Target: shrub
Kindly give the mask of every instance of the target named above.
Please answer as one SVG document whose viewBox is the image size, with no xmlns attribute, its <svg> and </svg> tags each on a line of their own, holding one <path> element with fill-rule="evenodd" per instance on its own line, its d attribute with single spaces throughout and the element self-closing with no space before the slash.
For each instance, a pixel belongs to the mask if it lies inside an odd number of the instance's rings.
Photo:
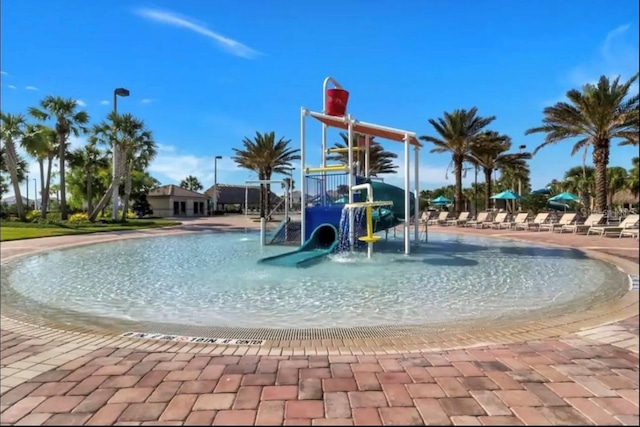
<svg viewBox="0 0 640 427">
<path fill-rule="evenodd" d="M 85 213 L 75 213 L 69 217 L 69 222 L 75 222 L 73 223 L 82 222 L 87 222 L 89 219 L 87 214 Z"/>
</svg>

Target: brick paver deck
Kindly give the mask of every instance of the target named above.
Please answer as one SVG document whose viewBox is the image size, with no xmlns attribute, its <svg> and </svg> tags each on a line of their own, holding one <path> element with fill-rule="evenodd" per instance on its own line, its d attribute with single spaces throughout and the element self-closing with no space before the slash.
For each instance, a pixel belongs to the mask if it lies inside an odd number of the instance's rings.
<svg viewBox="0 0 640 427">
<path fill-rule="evenodd" d="M 143 341 L 124 348 L 106 337 L 75 335 L 69 340 L 69 333 L 18 324 L 8 319 L 2 319 L 0 422 L 4 425 L 371 425 L 463 425 L 638 425 L 638 316 L 551 339 L 428 352 L 377 354 L 279 355 L 257 355 L 257 348 Z M 637 264 L 638 252 L 627 240 L 522 232 L 518 238 L 585 248 L 596 251 L 622 251 Z"/>
</svg>

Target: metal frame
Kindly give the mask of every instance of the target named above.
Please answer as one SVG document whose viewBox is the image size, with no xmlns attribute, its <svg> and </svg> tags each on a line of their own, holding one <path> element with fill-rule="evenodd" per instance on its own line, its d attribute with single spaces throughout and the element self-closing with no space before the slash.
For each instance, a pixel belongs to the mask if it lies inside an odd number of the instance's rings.
<svg viewBox="0 0 640 427">
<path fill-rule="evenodd" d="M 343 117 L 330 116 L 326 114 L 326 93 L 330 82 L 337 88 L 342 89 L 341 85 L 331 77 L 327 77 L 323 83 L 323 112 L 315 112 L 302 107 L 300 119 L 300 161 L 302 166 L 300 171 L 301 213 L 301 244 L 304 244 L 306 233 L 306 179 L 306 131 L 305 118 L 309 116 L 319 119 L 340 120 L 347 125 L 348 141 L 348 161 L 347 172 L 349 176 L 349 187 L 348 204 L 353 205 L 354 201 L 354 192 L 355 178 L 353 137 L 354 133 L 354 125 L 390 132 L 403 136 L 405 164 L 404 177 L 405 202 L 404 236 L 404 254 L 411 254 L 410 218 L 414 216 L 414 240 L 417 245 L 420 241 L 419 216 L 419 147 L 411 143 L 412 138 L 416 139 L 416 133 L 365 122 L 356 121 L 349 113 Z M 328 168 L 326 164 L 327 148 L 327 131 L 328 125 L 322 122 L 321 152 L 321 168 L 309 168 L 324 174 L 335 170 Z M 411 164 L 410 153 L 410 145 L 414 145 L 414 186 L 415 200 L 414 213 L 410 212 L 411 179 L 410 168 Z M 370 135 L 365 135 L 365 155 L 364 176 L 369 178 Z M 350 210 L 349 220 L 350 230 L 354 233 L 353 227 L 354 219 L 353 210 Z M 351 234 L 350 239 L 351 246 L 355 245 L 355 235 Z M 326 194 L 324 187 L 322 193 Z"/>
<path fill-rule="evenodd" d="M 248 189 L 247 185 L 254 184 L 284 184 L 285 190 L 285 198 L 284 202 L 285 206 L 285 240 L 287 237 L 288 228 L 286 224 L 289 220 L 289 191 L 290 193 L 289 183 L 285 180 L 246 180 L 245 183 L 245 209 L 247 209 L 247 197 Z M 266 245 L 266 219 L 261 217 L 260 237 L 260 241 L 262 246 Z"/>
</svg>

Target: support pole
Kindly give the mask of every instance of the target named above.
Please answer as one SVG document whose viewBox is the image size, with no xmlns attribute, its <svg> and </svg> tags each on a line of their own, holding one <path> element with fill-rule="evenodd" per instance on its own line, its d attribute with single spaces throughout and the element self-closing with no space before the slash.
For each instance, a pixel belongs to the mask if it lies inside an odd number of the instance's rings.
<svg viewBox="0 0 640 427">
<path fill-rule="evenodd" d="M 285 186 L 285 195 L 284 193 L 285 201 L 285 210 L 284 215 L 285 225 L 284 223 L 285 231 L 285 242 L 288 242 L 288 237 L 289 211 L 290 207 L 289 206 L 289 184 L 286 180 L 284 184 Z"/>
<path fill-rule="evenodd" d="M 249 185 L 245 184 L 245 216 L 248 216 L 248 186 Z"/>
<path fill-rule="evenodd" d="M 348 174 L 349 187 L 348 200 L 349 203 L 354 203 L 354 192 L 353 187 L 355 183 L 353 165 L 354 158 L 353 145 L 354 134 L 353 129 L 353 121 L 350 114 L 348 116 L 348 167 L 349 165 Z M 354 210 L 349 208 L 349 231 L 350 245 L 352 252 L 355 246 L 355 232 L 354 228 L 355 222 Z"/>
<path fill-rule="evenodd" d="M 262 217 L 260 219 L 260 242 L 261 246 L 265 246 L 266 244 L 266 218 Z"/>
<path fill-rule="evenodd" d="M 409 225 L 411 213 L 410 204 L 410 196 L 411 192 L 410 185 L 410 138 L 408 134 L 405 134 L 404 140 L 405 172 L 404 180 L 405 192 L 404 223 L 404 251 L 406 255 L 410 254 L 410 229 Z"/>
<path fill-rule="evenodd" d="M 301 220 L 301 240 L 300 244 L 303 245 L 305 241 L 306 231 L 306 191 L 305 166 L 305 123 L 305 116 L 307 115 L 307 111 L 304 107 L 301 108 L 300 127 L 300 165 L 301 163 L 300 172 L 300 178 L 301 208 L 300 216 Z M 326 144 L 324 133 L 326 130 L 323 124 L 323 140 Z M 325 166 L 324 155 L 323 156 L 323 166 Z"/>
<path fill-rule="evenodd" d="M 367 178 L 371 177 L 370 176 L 370 136 L 366 134 L 365 139 L 365 159 L 364 176 Z"/>
<path fill-rule="evenodd" d="M 417 245 L 420 243 L 420 226 L 419 222 L 420 214 L 420 201 L 419 194 L 420 190 L 419 185 L 419 147 L 415 146 L 414 149 L 414 186 L 415 192 L 414 217 L 414 239 Z"/>
</svg>

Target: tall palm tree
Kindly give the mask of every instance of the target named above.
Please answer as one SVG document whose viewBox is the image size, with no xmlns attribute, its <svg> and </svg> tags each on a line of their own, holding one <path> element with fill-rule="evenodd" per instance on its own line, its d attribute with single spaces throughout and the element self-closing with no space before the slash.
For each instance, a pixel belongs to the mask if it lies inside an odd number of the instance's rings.
<svg viewBox="0 0 640 427">
<path fill-rule="evenodd" d="M 9 173 L 6 151 L 4 146 L 0 148 L 0 184 L 2 187 L 0 198 L 8 189 L 8 185 L 6 184 L 4 175 Z M 28 170 L 28 165 L 26 161 L 22 158 L 18 156 L 17 169 L 17 178 L 20 183 L 25 181 Z"/>
<path fill-rule="evenodd" d="M 605 212 L 607 205 L 607 169 L 612 140 L 623 140 L 619 143 L 637 145 L 640 125 L 639 94 L 630 94 L 630 88 L 638 78 L 638 73 L 622 84 L 619 77 L 611 81 L 605 75 L 601 76 L 597 84 L 585 84 L 581 91 L 576 89 L 569 90 L 566 95 L 569 102 L 560 102 L 544 109 L 543 125 L 526 130 L 525 134 L 542 133 L 546 134 L 545 141 L 534 150 L 534 154 L 545 146 L 574 138 L 580 138 L 573 146 L 571 155 L 590 146 L 593 150 L 593 163 L 596 169 L 596 186 L 595 199 L 596 211 Z"/>
<path fill-rule="evenodd" d="M 79 105 L 75 99 L 50 96 L 48 96 L 40 101 L 39 108 L 33 106 L 29 110 L 29 114 L 40 121 L 55 120 L 55 124 L 54 128 L 57 135 L 57 142 L 59 166 L 60 194 L 60 200 L 61 220 L 68 220 L 68 210 L 66 200 L 66 186 L 65 179 L 66 157 L 68 146 L 69 137 L 73 135 L 77 137 L 82 133 L 86 133 L 85 125 L 89 122 L 89 116 L 87 112 L 78 109 Z"/>
<path fill-rule="evenodd" d="M 531 159 L 531 154 L 526 152 L 518 153 L 507 153 L 512 144 L 511 138 L 506 135 L 502 135 L 494 131 L 485 131 L 478 135 L 473 141 L 471 145 L 471 150 L 468 154 L 465 159 L 473 164 L 477 165 L 483 172 L 485 179 L 485 202 L 486 206 L 490 205 L 490 198 L 492 194 L 492 175 L 494 170 L 503 169 L 510 167 L 515 168 L 520 168 L 526 166 L 525 160 Z M 514 187 L 510 189 L 517 191 Z"/>
<path fill-rule="evenodd" d="M 374 137 L 370 137 L 369 162 L 369 176 L 376 177 L 385 174 L 393 174 L 397 173 L 398 166 L 394 164 L 394 160 L 399 156 L 395 153 L 384 150 L 382 146 L 374 141 Z M 347 152 L 330 155 L 328 159 L 333 161 L 337 161 L 348 166 L 348 154 Z M 354 161 L 356 161 L 362 166 L 360 170 L 364 170 L 365 160 L 365 150 L 360 150 L 355 152 Z M 334 148 L 347 148 L 349 143 L 348 137 L 347 133 L 341 132 L 340 135 L 343 141 L 334 144 Z M 353 146 L 358 146 L 357 142 L 366 136 L 354 133 L 354 137 Z"/>
<path fill-rule="evenodd" d="M 19 184 L 25 178 L 20 176 L 19 171 L 20 158 L 17 153 L 16 147 L 16 143 L 21 141 L 27 133 L 27 123 L 25 117 L 19 114 L 0 113 L 1 127 L 0 125 L 1 139 L 4 144 L 4 152 L 6 159 L 6 167 L 9 173 L 15 196 L 18 216 L 22 221 L 26 220 L 26 216 L 20 190 Z"/>
<path fill-rule="evenodd" d="M 144 121 L 138 120 L 139 127 L 134 128 L 135 132 L 131 135 L 128 143 L 125 147 L 124 155 L 125 165 L 125 178 L 123 210 L 121 220 L 126 220 L 131 198 L 133 173 L 135 171 L 140 172 L 144 172 L 155 158 L 157 154 L 157 145 L 153 136 L 152 132 L 145 127 Z"/>
<path fill-rule="evenodd" d="M 252 140 L 245 136 L 242 142 L 242 148 L 233 148 L 235 155 L 231 158 L 242 168 L 257 172 L 259 180 L 271 180 L 272 173 L 285 174 L 290 170 L 292 161 L 299 160 L 299 149 L 292 149 L 289 145 L 291 141 L 283 138 L 276 140 L 275 132 L 262 134 L 258 131 Z M 271 209 L 270 184 L 261 184 L 261 201 L 260 205 L 261 217 L 265 217 L 265 210 L 270 213 Z"/>
<path fill-rule="evenodd" d="M 26 152 L 37 160 L 39 165 L 40 181 L 40 195 L 41 199 L 40 208 L 40 213 L 41 219 L 46 219 L 48 207 L 49 191 L 52 175 L 53 162 L 57 155 L 57 134 L 53 128 L 40 124 L 34 125 L 29 124 L 27 134 L 22 140 L 22 145 Z"/>
<path fill-rule="evenodd" d="M 582 166 L 575 166 L 567 170 L 564 174 L 562 182 L 562 191 L 566 191 L 575 194 L 579 195 L 586 205 L 591 209 L 593 208 L 593 199 L 592 197 L 595 193 L 595 168 L 591 166 L 587 166 L 583 164 Z"/>
<path fill-rule="evenodd" d="M 68 161 L 71 168 L 80 168 L 84 173 L 86 181 L 86 190 L 87 212 L 91 213 L 93 209 L 94 194 L 93 193 L 93 185 L 95 177 L 99 170 L 108 167 L 109 163 L 105 155 L 96 145 L 96 141 L 92 141 L 87 145 L 70 152 L 68 156 Z"/>
<path fill-rule="evenodd" d="M 491 123 L 495 120 L 496 116 L 483 117 L 477 115 L 477 108 L 474 107 L 468 110 L 463 109 L 459 110 L 455 110 L 451 113 L 445 112 L 442 118 L 434 119 L 429 119 L 429 121 L 439 136 L 421 136 L 420 140 L 433 143 L 436 146 L 429 152 L 436 153 L 450 153 L 452 158 L 452 163 L 454 167 L 455 181 L 455 210 L 457 216 L 461 212 L 463 196 L 462 189 L 462 181 L 463 163 L 470 155 L 474 141 L 483 130 Z"/>
<path fill-rule="evenodd" d="M 180 187 L 193 191 L 197 192 L 203 189 L 203 185 L 200 182 L 197 177 L 190 175 L 183 179 L 180 184 Z"/>
</svg>

